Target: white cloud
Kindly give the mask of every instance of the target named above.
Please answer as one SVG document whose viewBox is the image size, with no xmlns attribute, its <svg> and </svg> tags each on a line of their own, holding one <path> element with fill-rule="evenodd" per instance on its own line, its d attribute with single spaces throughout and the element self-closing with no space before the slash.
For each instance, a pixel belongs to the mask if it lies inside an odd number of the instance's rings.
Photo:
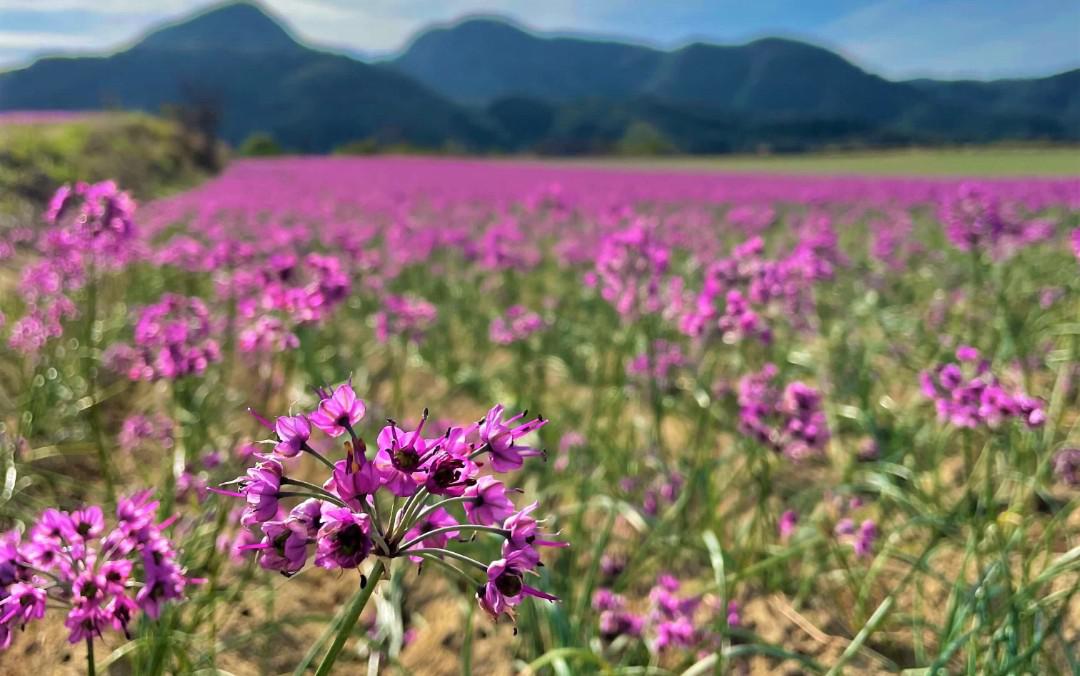
<svg viewBox="0 0 1080 676">
<path fill-rule="evenodd" d="M 0 0 L 0 10 L 12 10 L 42 12 L 69 11 L 76 10 L 107 14 L 134 14 L 138 15 L 163 14 L 190 9 L 209 4 L 204 0 L 155 0 L 149 6 L 145 0 L 95 0 L 91 2 L 84 0 Z"/>
<path fill-rule="evenodd" d="M 524 0 L 490 0 L 484 3 L 473 0 L 366 0 L 360 3 L 341 0 L 266 0 L 269 7 L 290 22 L 300 34 L 315 42 L 345 46 L 375 52 L 386 52 L 400 49 L 419 31 L 434 23 L 448 22 L 470 13 L 485 13 L 506 15 L 540 29 L 568 29 L 576 26 L 580 18 L 578 3 L 573 0 L 549 0 L 541 4 Z"/>
<path fill-rule="evenodd" d="M 1080 65 L 1080 4 L 1070 0 L 1029 0 L 1013 3 L 983 2 L 972 0 L 881 0 L 850 13 L 824 27 L 822 36 L 841 46 L 843 51 L 871 70 L 893 77 L 976 77 L 1029 76 L 1033 73 L 1046 73 Z"/>
<path fill-rule="evenodd" d="M 75 49 L 91 49 L 101 46 L 100 41 L 92 36 L 44 32 L 30 32 L 0 31 L 0 49 L 9 50 L 30 50 L 34 51 L 60 49 L 68 50 Z"/>
</svg>

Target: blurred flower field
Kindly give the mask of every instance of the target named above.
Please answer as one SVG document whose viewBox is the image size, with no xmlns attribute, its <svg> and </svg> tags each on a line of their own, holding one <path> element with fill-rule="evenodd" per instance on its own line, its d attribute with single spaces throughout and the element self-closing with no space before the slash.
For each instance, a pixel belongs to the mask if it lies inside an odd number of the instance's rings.
<svg viewBox="0 0 1080 676">
<path fill-rule="evenodd" d="M 750 673 L 1066 674 L 1080 672 L 1080 189 L 1076 179 L 944 179 L 738 175 L 418 158 L 288 158 L 236 161 L 219 177 L 179 195 L 139 204 L 113 182 L 63 185 L 36 218 L 11 222 L 0 232 L 0 526 L 0 671 L 14 673 L 733 674 Z"/>
</svg>

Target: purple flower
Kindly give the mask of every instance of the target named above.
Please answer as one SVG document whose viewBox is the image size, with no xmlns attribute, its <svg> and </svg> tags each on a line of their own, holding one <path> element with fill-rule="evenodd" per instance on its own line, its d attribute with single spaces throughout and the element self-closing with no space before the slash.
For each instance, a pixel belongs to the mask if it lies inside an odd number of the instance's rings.
<svg viewBox="0 0 1080 676">
<path fill-rule="evenodd" d="M 625 608 L 625 599 L 619 595 L 606 588 L 598 588 L 594 593 L 592 599 L 592 606 L 596 611 L 615 610 Z"/>
<path fill-rule="evenodd" d="M 423 536 L 419 546 L 425 548 L 445 548 L 449 541 L 458 536 L 458 531 L 449 531 L 433 535 L 426 535 L 437 529 L 456 526 L 458 521 L 443 508 L 437 508 L 428 515 L 423 521 L 416 524 L 406 533 L 403 539 L 407 542 Z M 411 560 L 416 563 L 421 563 L 424 558 L 416 556 L 410 556 Z"/>
<path fill-rule="evenodd" d="M 854 522 L 851 518 L 842 518 L 835 526 L 834 533 L 837 538 L 850 544 L 858 558 L 868 558 L 872 553 L 872 549 L 878 535 L 877 525 L 871 519 L 864 520 L 857 529 Z"/>
<path fill-rule="evenodd" d="M 728 626 L 734 628 L 740 627 L 742 623 L 740 608 L 739 602 L 732 600 L 727 604 L 727 610 L 726 621 Z"/>
<path fill-rule="evenodd" d="M 424 466 L 427 445 L 421 434 L 427 419 L 426 411 L 416 430 L 410 434 L 393 424 L 385 427 L 380 431 L 377 440 L 379 450 L 372 462 L 382 478 L 382 482 L 395 496 L 404 497 L 413 495 L 426 481 L 426 473 Z"/>
<path fill-rule="evenodd" d="M 540 417 L 512 427 L 512 424 L 524 417 L 525 413 L 520 413 L 504 421 L 503 417 L 504 407 L 500 404 L 491 408 L 479 426 L 480 439 L 489 449 L 492 468 L 497 472 L 506 472 L 518 469 L 523 465 L 523 458 L 542 455 L 544 451 L 528 446 L 516 445 L 517 440 L 545 425 L 547 421 Z"/>
<path fill-rule="evenodd" d="M 322 525 L 322 511 L 326 503 L 316 499 L 307 499 L 295 506 L 290 512 L 284 523 L 292 530 L 307 539 L 314 539 Z"/>
<path fill-rule="evenodd" d="M 968 345 L 962 345 L 957 348 L 955 355 L 958 360 L 964 362 L 978 362 L 980 358 L 980 352 L 975 348 Z"/>
<path fill-rule="evenodd" d="M 520 604 L 525 595 L 556 602 L 558 598 L 525 584 L 524 574 L 533 568 L 518 551 L 504 558 L 494 561 L 487 567 L 487 581 L 477 592 L 477 598 L 482 609 L 497 620 L 503 613 L 512 615 L 512 608 Z"/>
<path fill-rule="evenodd" d="M 307 443 L 311 433 L 311 425 L 306 417 L 302 415 L 278 417 L 275 426 L 276 433 L 280 441 L 275 447 L 275 451 L 280 457 L 291 458 L 299 454 Z"/>
<path fill-rule="evenodd" d="M 127 582 L 131 576 L 134 566 L 133 562 L 128 559 L 116 559 L 105 562 L 101 566 L 101 578 L 104 582 L 106 592 L 113 594 L 120 594 L 125 593 Z"/>
<path fill-rule="evenodd" d="M 281 521 L 268 521 L 261 524 L 264 537 L 260 544 L 246 546 L 246 549 L 256 549 L 260 551 L 259 563 L 264 569 L 279 571 L 287 576 L 294 574 L 303 568 L 307 561 L 309 537 L 306 532 L 301 532 L 290 523 Z"/>
<path fill-rule="evenodd" d="M 794 532 L 798 522 L 798 514 L 793 510 L 785 510 L 782 514 L 779 520 L 778 525 L 780 539 L 785 541 L 789 539 Z"/>
<path fill-rule="evenodd" d="M 1024 222 L 1010 205 L 1004 205 L 993 187 L 987 184 L 965 183 L 960 185 L 955 195 L 950 196 L 940 205 L 939 218 L 943 222 L 948 239 L 958 250 L 965 251 L 986 252 L 996 259 L 1001 259 L 1009 256 L 1022 247 L 1047 239 L 1053 235 L 1053 223 L 1036 220 Z"/>
<path fill-rule="evenodd" d="M 272 459 L 267 459 L 260 462 L 254 467 L 248 470 L 246 479 L 240 479 L 242 487 L 240 493 L 246 499 L 247 507 L 241 519 L 242 525 L 249 526 L 270 520 L 277 514 L 282 475 L 282 466 L 279 461 Z"/>
<path fill-rule="evenodd" d="M 331 392 L 321 392 L 322 398 L 316 411 L 310 415 L 310 422 L 327 435 L 333 437 L 341 436 L 364 417 L 366 410 L 363 400 L 358 399 L 350 383 L 344 383 Z"/>
<path fill-rule="evenodd" d="M 466 486 L 472 481 L 472 477 L 478 470 L 477 465 L 466 457 L 460 457 L 447 452 L 441 452 L 433 455 L 428 462 L 425 483 L 425 487 L 431 495 L 458 496 L 464 492 Z"/>
<path fill-rule="evenodd" d="M 507 496 L 505 486 L 499 481 L 489 476 L 483 476 L 478 479 L 476 483 L 466 488 L 464 496 L 473 499 L 464 503 L 464 508 L 470 523 L 485 525 L 493 525 L 500 524 L 514 513 L 514 506 Z"/>
<path fill-rule="evenodd" d="M 539 502 L 534 502 L 506 519 L 502 526 L 508 533 L 507 539 L 504 544 L 503 555 L 507 556 L 511 553 L 520 553 L 523 560 L 534 566 L 539 563 L 540 557 L 535 548 L 540 546 L 555 547 L 570 547 L 568 542 L 540 539 L 539 525 L 537 520 L 530 515 L 538 506 Z"/>
<path fill-rule="evenodd" d="M 315 565 L 329 569 L 339 568 L 348 569 L 358 567 L 371 551 L 372 543 L 369 536 L 371 525 L 369 517 L 365 514 L 358 514 L 347 508 L 323 509 L 322 518 L 324 522 L 317 535 L 317 550 L 315 558 Z"/>
<path fill-rule="evenodd" d="M 660 239 L 657 224 L 641 220 L 624 229 L 607 234 L 601 243 L 596 256 L 596 276 L 599 283 L 601 297 L 613 306 L 627 323 L 642 315 L 659 311 L 664 303 L 664 282 L 669 268 L 670 250 Z"/>
<path fill-rule="evenodd" d="M 161 603 L 182 598 L 184 588 L 188 581 L 184 575 L 184 570 L 177 565 L 175 551 L 163 549 L 162 542 L 150 543 L 143 551 L 143 565 L 145 577 L 144 585 L 136 596 L 135 601 L 143 612 L 150 617 L 156 619 L 160 616 Z"/>
<path fill-rule="evenodd" d="M 92 506 L 73 512 L 71 516 L 71 528 L 75 535 L 80 539 L 91 539 L 100 536 L 104 529 L 105 525 L 103 512 L 99 506 Z"/>
<path fill-rule="evenodd" d="M 349 502 L 362 499 L 367 496 L 374 494 L 381 484 L 381 478 L 378 471 L 373 463 L 362 461 L 358 464 L 354 462 L 351 452 L 348 457 L 335 463 L 331 478 L 324 486 L 325 489 L 335 494 L 343 500 Z"/>
<path fill-rule="evenodd" d="M 872 520 L 866 519 L 860 526 L 857 536 L 853 546 L 856 556 L 860 558 L 868 558 L 872 553 L 873 545 L 877 538 L 878 532 L 876 525 Z"/>
<path fill-rule="evenodd" d="M 0 625 L 10 625 L 17 624 L 22 626 L 32 620 L 44 617 L 47 595 L 45 590 L 32 584 L 19 582 L 11 585 L 6 591 L 7 595 L 0 604 Z"/>
<path fill-rule="evenodd" d="M 65 621 L 65 625 L 69 630 L 68 643 L 76 644 L 85 640 L 92 640 L 100 636 L 105 628 L 112 624 L 109 613 L 104 609 L 94 605 L 82 605 L 75 607 L 69 612 Z"/>
</svg>

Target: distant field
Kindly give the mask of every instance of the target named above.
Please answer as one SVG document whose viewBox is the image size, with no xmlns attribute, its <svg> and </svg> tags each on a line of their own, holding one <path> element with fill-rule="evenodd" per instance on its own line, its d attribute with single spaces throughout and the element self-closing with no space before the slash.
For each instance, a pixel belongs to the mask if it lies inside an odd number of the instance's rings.
<svg viewBox="0 0 1080 676">
<path fill-rule="evenodd" d="M 775 156 L 754 156 L 748 155 L 657 158 L 621 158 L 599 157 L 557 161 L 561 164 L 658 169 L 826 174 L 981 176 L 1080 176 L 1080 147 L 1062 147 L 1058 148 L 1011 148 L 924 150 L 906 150 Z"/>
</svg>

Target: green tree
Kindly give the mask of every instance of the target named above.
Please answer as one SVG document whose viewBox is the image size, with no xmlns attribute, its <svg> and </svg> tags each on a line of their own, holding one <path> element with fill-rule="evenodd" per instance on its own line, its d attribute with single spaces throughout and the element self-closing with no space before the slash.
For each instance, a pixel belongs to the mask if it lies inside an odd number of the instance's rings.
<svg viewBox="0 0 1080 676">
<path fill-rule="evenodd" d="M 653 125 L 639 120 L 630 124 L 616 145 L 615 149 L 618 154 L 633 156 L 647 156 L 673 154 L 678 150 L 671 141 Z"/>
<path fill-rule="evenodd" d="M 247 137 L 240 147 L 238 152 L 241 156 L 254 157 L 260 157 L 281 155 L 284 151 L 271 134 L 264 132 L 256 132 Z"/>
</svg>

